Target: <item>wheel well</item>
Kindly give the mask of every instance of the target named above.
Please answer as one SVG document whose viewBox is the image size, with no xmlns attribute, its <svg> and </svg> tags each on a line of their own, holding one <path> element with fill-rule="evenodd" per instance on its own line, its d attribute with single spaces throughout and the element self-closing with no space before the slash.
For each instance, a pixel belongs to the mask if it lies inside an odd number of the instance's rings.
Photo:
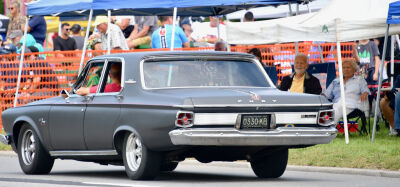
<svg viewBox="0 0 400 187">
<path fill-rule="evenodd" d="M 18 137 L 21 129 L 24 124 L 29 124 L 25 121 L 19 121 L 15 123 L 13 129 L 13 142 L 15 142 L 15 146 L 17 147 L 18 143 Z"/>
<path fill-rule="evenodd" d="M 130 131 L 126 130 L 122 130 L 118 132 L 117 132 L 114 137 L 114 146 L 117 152 L 120 154 L 122 153 L 123 144 L 124 138 L 126 133 L 130 133 Z"/>
</svg>

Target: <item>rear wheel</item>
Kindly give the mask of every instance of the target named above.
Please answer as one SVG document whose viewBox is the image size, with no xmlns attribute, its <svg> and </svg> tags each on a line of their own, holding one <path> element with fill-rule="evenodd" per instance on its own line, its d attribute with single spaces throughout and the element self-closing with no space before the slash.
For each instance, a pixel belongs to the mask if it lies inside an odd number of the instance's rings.
<svg viewBox="0 0 400 187">
<path fill-rule="evenodd" d="M 137 134 L 133 133 L 127 133 L 124 138 L 123 151 L 123 160 L 126 172 L 129 178 L 133 180 L 151 180 L 155 178 L 158 174 L 160 170 L 161 162 L 161 157 L 160 153 L 149 150 L 142 142 L 141 138 Z"/>
<path fill-rule="evenodd" d="M 18 139 L 18 147 L 17 149 L 20 166 L 24 173 L 29 174 L 48 174 L 52 168 L 54 163 L 54 159 L 50 157 L 50 156 L 43 146 L 38 137 L 35 131 L 31 127 L 27 125 L 23 125 L 20 131 Z"/>
<path fill-rule="evenodd" d="M 281 176 L 284 172 L 286 168 L 288 159 L 288 149 L 284 149 L 264 156 L 257 156 L 256 154 L 255 159 L 254 159 L 250 161 L 252 169 L 256 175 L 260 178 L 277 178 Z"/>
</svg>

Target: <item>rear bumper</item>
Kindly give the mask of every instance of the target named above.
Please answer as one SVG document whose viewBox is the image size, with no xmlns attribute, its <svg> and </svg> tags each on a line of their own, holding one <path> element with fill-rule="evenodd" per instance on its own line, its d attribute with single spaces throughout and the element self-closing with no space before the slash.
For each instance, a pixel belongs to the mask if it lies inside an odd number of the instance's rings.
<svg viewBox="0 0 400 187">
<path fill-rule="evenodd" d="M 284 127 L 280 127 L 274 130 L 268 131 L 240 130 L 229 128 L 231 129 L 215 128 L 198 128 L 178 129 L 170 131 L 169 135 L 173 144 L 176 145 L 197 145 L 220 146 L 256 146 L 293 145 L 304 145 L 327 144 L 331 142 L 336 136 L 337 132 L 336 128 L 332 127 L 323 129 L 319 128 Z"/>
<path fill-rule="evenodd" d="M 0 135 L 0 142 L 4 144 L 5 145 L 10 145 L 11 142 L 9 136 L 5 135 Z"/>
</svg>

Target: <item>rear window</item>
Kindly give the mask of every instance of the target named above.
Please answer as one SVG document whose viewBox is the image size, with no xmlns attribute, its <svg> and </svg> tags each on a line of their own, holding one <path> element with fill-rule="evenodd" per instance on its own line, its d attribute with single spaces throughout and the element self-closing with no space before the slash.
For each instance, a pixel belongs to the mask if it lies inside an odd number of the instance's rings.
<svg viewBox="0 0 400 187">
<path fill-rule="evenodd" d="M 262 69 L 255 63 L 246 61 L 200 61 L 172 61 L 144 62 L 142 72 L 143 70 L 143 79 L 146 88 L 160 88 L 183 87 L 269 87 L 269 85 Z"/>
</svg>

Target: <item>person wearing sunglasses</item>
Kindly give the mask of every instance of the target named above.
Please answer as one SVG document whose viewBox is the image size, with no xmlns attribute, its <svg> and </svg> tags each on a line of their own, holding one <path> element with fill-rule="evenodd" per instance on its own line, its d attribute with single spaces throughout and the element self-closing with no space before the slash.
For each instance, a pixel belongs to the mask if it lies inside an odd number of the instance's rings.
<svg viewBox="0 0 400 187">
<path fill-rule="evenodd" d="M 25 19 L 20 13 L 20 4 L 16 1 L 12 1 L 8 8 L 8 9 L 11 15 L 10 20 L 8 27 L 6 38 L 9 38 L 10 33 L 11 33 L 15 30 L 19 30 L 23 31 L 23 29 L 25 25 Z M 11 43 L 11 41 L 10 41 L 6 43 Z"/>
<path fill-rule="evenodd" d="M 61 26 L 61 35 L 57 37 L 53 40 L 53 43 L 54 51 L 68 51 L 77 50 L 76 40 L 69 36 L 70 34 L 70 25 L 67 23 L 63 23 Z"/>
</svg>

